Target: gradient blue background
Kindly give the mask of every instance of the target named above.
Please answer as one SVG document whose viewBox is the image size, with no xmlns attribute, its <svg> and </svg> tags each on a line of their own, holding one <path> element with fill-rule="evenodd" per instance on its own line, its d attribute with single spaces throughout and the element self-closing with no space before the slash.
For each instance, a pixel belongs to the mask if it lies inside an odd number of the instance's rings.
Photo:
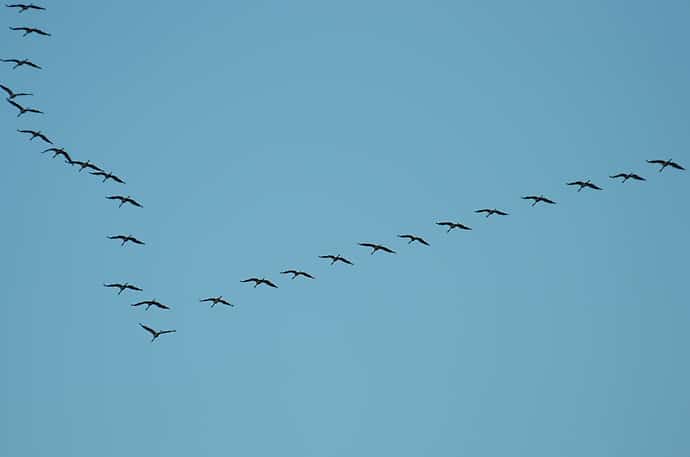
<svg viewBox="0 0 690 457">
<path fill-rule="evenodd" d="M 249 456 L 451 456 L 670 457 L 690 455 L 688 254 L 688 174 L 669 169 L 661 175 L 644 159 L 672 157 L 689 166 L 690 4 L 686 1 L 429 1 L 250 1 L 126 2 L 46 1 L 47 13 L 0 12 L 6 25 L 38 25 L 54 34 L 48 39 L 2 32 L 2 57 L 30 57 L 45 70 L 0 68 L 0 82 L 37 93 L 24 102 L 47 113 L 18 120 L 11 105 L 0 109 L 2 222 L 0 388 L 0 454 L 8 456 L 236 455 Z M 44 147 L 14 132 L 15 128 L 40 128 L 79 159 L 90 159 L 124 177 L 128 185 L 106 184 L 39 153 Z M 110 193 L 132 194 L 146 209 L 121 208 L 103 198 Z M 101 283 L 130 280 L 146 292 L 117 296 Z M 441 219 L 460 220 L 476 230 L 447 235 L 433 223 Z M 128 307 L 131 302 L 154 297 L 175 307 L 169 312 Z M 137 322 L 179 330 L 152 344 Z M 541 192 L 558 201 L 558 206 L 530 208 L 521 195 Z M 400 254 L 370 256 L 359 241 L 386 242 Z M 280 289 L 253 288 L 238 281 L 254 274 L 275 279 Z M 122 248 L 105 236 L 131 232 L 149 244 Z M 291 281 L 277 273 L 292 266 L 316 274 L 317 281 Z M 606 191 L 576 193 L 565 181 L 591 178 Z M 606 177 L 618 171 L 637 171 L 650 181 L 619 184 Z M 433 247 L 409 246 L 394 236 L 405 231 L 425 235 Z M 341 252 L 357 264 L 330 267 L 316 256 Z M 483 219 L 472 211 L 483 206 L 505 208 L 511 217 Z M 210 308 L 198 299 L 221 293 L 239 306 Z"/>
</svg>

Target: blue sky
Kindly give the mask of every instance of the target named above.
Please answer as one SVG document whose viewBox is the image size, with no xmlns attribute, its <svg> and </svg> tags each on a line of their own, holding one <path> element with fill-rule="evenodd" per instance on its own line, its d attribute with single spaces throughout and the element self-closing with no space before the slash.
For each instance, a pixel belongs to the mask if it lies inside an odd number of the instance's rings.
<svg viewBox="0 0 690 457">
<path fill-rule="evenodd" d="M 686 281 L 688 253 L 687 174 L 670 169 L 660 174 L 644 160 L 671 157 L 689 166 L 690 63 L 685 59 L 690 5 L 682 1 L 478 2 L 309 1 L 89 2 L 46 2 L 46 13 L 0 12 L 6 25 L 36 25 L 54 34 L 49 39 L 4 32 L 2 58 L 29 57 L 45 70 L 0 68 L 0 83 L 36 93 L 26 103 L 47 113 L 18 119 L 11 105 L 0 110 L 3 163 L 0 190 L 3 196 L 2 307 L 0 454 L 18 456 L 225 455 L 352 456 L 678 456 L 690 453 L 686 423 L 690 418 Z M 105 184 L 39 152 L 44 148 L 14 132 L 18 128 L 39 128 L 78 159 L 89 159 L 125 178 L 127 185 Z M 101 284 L 129 280 L 145 292 L 118 296 Z M 103 197 L 117 192 L 135 197 L 145 208 L 120 208 Z M 148 244 L 121 248 L 105 236 L 131 232 Z M 563 183 L 589 177 L 605 190 L 577 193 Z M 465 222 L 475 230 L 447 234 L 433 223 L 441 219 Z M 169 312 L 129 307 L 131 303 L 153 297 L 172 306 Z M 178 331 L 151 344 L 138 323 Z M 632 170 L 649 178 L 647 182 L 614 183 L 607 175 Z M 238 281 L 260 275 L 276 280 L 280 289 L 253 288 Z M 370 256 L 361 241 L 390 244 L 399 254 Z M 292 281 L 277 274 L 286 267 L 308 270 L 318 279 Z M 520 196 L 544 193 L 559 204 L 532 208 Z M 197 300 L 221 293 L 238 306 L 210 308 Z M 433 246 L 407 245 L 395 235 L 405 232 L 422 234 Z M 512 215 L 486 219 L 472 212 L 480 207 L 499 207 Z M 356 264 L 330 266 L 317 256 L 341 253 Z"/>
</svg>

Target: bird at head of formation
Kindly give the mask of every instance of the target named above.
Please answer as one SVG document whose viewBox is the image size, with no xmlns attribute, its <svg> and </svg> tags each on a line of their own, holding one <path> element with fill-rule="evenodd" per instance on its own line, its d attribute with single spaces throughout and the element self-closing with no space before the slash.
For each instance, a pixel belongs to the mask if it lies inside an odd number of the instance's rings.
<svg viewBox="0 0 690 457">
<path fill-rule="evenodd" d="M 44 135 L 41 131 L 27 130 L 16 130 L 20 133 L 30 134 L 31 136 L 28 141 L 32 141 L 35 138 L 39 138 L 45 142 L 49 144 L 53 144 L 53 142 Z"/>
<path fill-rule="evenodd" d="M 37 28 L 29 27 L 10 27 L 10 30 L 17 31 L 22 31 L 25 33 L 21 36 L 25 37 L 28 35 L 33 33 L 44 36 L 51 36 L 51 34 Z"/>
<path fill-rule="evenodd" d="M 122 184 L 125 184 L 125 181 L 115 175 L 111 172 L 105 173 L 107 172 L 101 171 L 97 171 L 93 172 L 90 172 L 91 175 L 100 176 L 104 177 L 102 182 L 106 182 L 109 179 Z"/>
<path fill-rule="evenodd" d="M 294 279 L 299 276 L 303 276 L 310 279 L 314 279 L 316 278 L 312 275 L 306 272 L 292 269 L 288 270 L 282 271 L 279 273 L 284 274 L 289 274 L 293 275 L 291 279 Z"/>
<path fill-rule="evenodd" d="M 38 69 L 42 69 L 42 67 L 36 64 L 35 64 L 27 59 L 0 59 L 0 61 L 8 63 L 13 63 L 15 64 L 13 68 L 14 69 L 15 69 L 22 66 L 27 66 L 32 67 Z"/>
<path fill-rule="evenodd" d="M 103 171 L 103 170 L 94 164 L 87 160 L 86 162 L 75 160 L 66 160 L 65 163 L 67 163 L 71 165 L 78 165 L 79 167 L 79 172 L 83 171 L 86 167 L 87 168 L 97 171 Z"/>
<path fill-rule="evenodd" d="M 528 196 L 522 197 L 522 199 L 529 200 L 533 200 L 532 206 L 534 207 L 537 203 L 542 202 L 550 204 L 556 204 L 556 202 L 547 198 L 542 195 L 537 196 L 533 195 Z"/>
<path fill-rule="evenodd" d="M 430 245 L 427 241 L 420 237 L 413 235 L 409 234 L 405 234 L 403 235 L 398 235 L 399 238 L 408 239 L 408 244 L 410 244 L 414 242 L 417 242 L 427 246 L 431 246 Z"/>
<path fill-rule="evenodd" d="M 119 295 L 125 290 L 131 290 L 140 292 L 144 290 L 128 283 L 111 283 L 109 284 L 104 284 L 104 287 L 112 288 L 116 288 L 119 289 L 118 294 Z"/>
<path fill-rule="evenodd" d="M 44 7 L 39 6 L 32 3 L 33 4 L 15 4 L 5 5 L 6 7 L 11 8 L 17 8 L 19 13 L 21 13 L 28 10 L 36 10 L 40 11 L 45 10 L 47 9 Z"/>
<path fill-rule="evenodd" d="M 646 179 L 634 173 L 618 173 L 618 174 L 610 176 L 610 178 L 614 179 L 619 178 L 623 178 L 622 182 L 626 182 L 629 178 L 630 179 L 641 181 L 646 181 Z"/>
<path fill-rule="evenodd" d="M 143 208 L 143 206 L 135 200 L 128 196 L 112 195 L 114 196 L 109 196 L 105 198 L 111 200 L 116 200 L 120 201 L 120 203 L 118 207 L 122 207 L 125 203 L 141 208 Z"/>
<path fill-rule="evenodd" d="M 326 259 L 330 259 L 331 261 L 331 265 L 335 264 L 336 262 L 340 262 L 345 263 L 350 265 L 354 265 L 354 263 L 338 254 L 339 255 L 323 255 L 319 256 L 319 258 Z"/>
<path fill-rule="evenodd" d="M 62 148 L 58 148 L 52 147 L 54 148 L 49 148 L 41 152 L 44 153 L 49 152 L 53 152 L 53 158 L 54 158 L 60 155 L 64 157 L 68 162 L 72 160 L 69 154 Z"/>
<path fill-rule="evenodd" d="M 16 93 L 8 87 L 4 85 L 0 84 L 0 88 L 2 88 L 8 95 L 7 101 L 8 100 L 12 100 L 16 98 L 16 97 L 27 96 L 33 96 L 33 94 L 31 93 Z"/>
<path fill-rule="evenodd" d="M 566 185 L 571 186 L 578 186 L 578 192 L 579 192 L 584 188 L 590 188 L 596 190 L 602 190 L 602 188 L 592 183 L 591 182 L 590 180 L 584 181 L 578 180 L 580 181 L 575 181 L 566 183 Z"/>
<path fill-rule="evenodd" d="M 669 166 L 676 169 L 681 170 L 685 170 L 685 168 L 671 159 L 667 159 L 669 160 L 647 160 L 647 163 L 662 165 L 658 172 L 662 172 L 665 168 Z"/>
<path fill-rule="evenodd" d="M 170 307 L 157 301 L 158 300 L 154 299 L 152 300 L 148 300 L 135 303 L 130 306 L 135 307 L 143 305 L 147 305 L 146 306 L 145 310 L 148 311 L 148 309 L 152 306 L 154 306 L 158 308 L 166 310 L 170 310 Z"/>
<path fill-rule="evenodd" d="M 31 108 L 27 108 L 10 99 L 7 99 L 8 103 L 9 103 L 19 110 L 17 117 L 19 117 L 26 113 L 29 113 L 44 114 L 43 112 L 37 109 Z"/>
<path fill-rule="evenodd" d="M 151 342 L 155 341 L 159 336 L 170 333 L 174 333 L 177 331 L 175 330 L 171 330 L 157 331 L 152 328 L 140 323 L 139 324 L 140 326 L 152 335 L 152 337 Z"/>
<path fill-rule="evenodd" d="M 241 280 L 242 283 L 254 282 L 254 288 L 262 284 L 264 284 L 273 288 L 278 288 L 278 286 L 271 282 L 271 281 L 264 278 L 257 278 L 254 277 L 243 280 Z"/>
<path fill-rule="evenodd" d="M 211 308 L 215 306 L 216 304 L 220 303 L 227 306 L 233 307 L 236 306 L 232 304 L 224 299 L 223 299 L 222 295 L 217 297 L 212 297 L 204 299 L 201 299 L 200 302 L 211 302 Z"/>
<path fill-rule="evenodd" d="M 115 240 L 120 240 L 122 241 L 121 246 L 123 246 L 127 243 L 129 242 L 140 245 L 145 245 L 145 243 L 130 235 L 117 235 L 113 236 L 108 236 L 108 239 Z"/>
<path fill-rule="evenodd" d="M 485 213 L 487 218 L 492 215 L 495 214 L 503 216 L 507 216 L 509 213 L 498 210 L 494 208 L 495 209 L 484 209 L 476 210 L 475 213 Z"/>
<path fill-rule="evenodd" d="M 365 243 L 358 243 L 358 245 L 364 247 L 371 248 L 372 250 L 370 254 L 372 255 L 378 251 L 381 251 L 386 252 L 391 254 L 395 254 L 397 253 L 393 250 L 385 246 L 379 244 L 369 243 L 363 242 Z"/>
<path fill-rule="evenodd" d="M 447 233 L 454 229 L 468 230 L 472 230 L 471 228 L 461 223 L 447 221 L 443 221 L 441 222 L 437 222 L 436 225 L 443 226 L 447 226 L 448 228 Z"/>
</svg>

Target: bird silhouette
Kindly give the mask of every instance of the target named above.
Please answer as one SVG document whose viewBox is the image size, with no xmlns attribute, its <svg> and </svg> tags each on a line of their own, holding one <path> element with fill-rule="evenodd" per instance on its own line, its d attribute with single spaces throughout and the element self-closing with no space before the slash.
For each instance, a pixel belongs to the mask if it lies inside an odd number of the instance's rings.
<svg viewBox="0 0 690 457">
<path fill-rule="evenodd" d="M 659 172 L 662 172 L 665 168 L 669 166 L 676 169 L 681 170 L 685 170 L 685 168 L 671 159 L 667 159 L 669 160 L 647 160 L 647 163 L 661 165 Z"/>
<path fill-rule="evenodd" d="M 87 160 L 86 162 L 75 160 L 67 160 L 66 163 L 79 166 L 79 172 L 83 171 L 86 167 L 87 168 L 97 171 L 103 171 L 103 170 L 94 164 Z"/>
<path fill-rule="evenodd" d="M 472 230 L 472 228 L 461 223 L 447 221 L 444 221 L 440 222 L 436 222 L 436 225 L 448 227 L 447 232 L 447 233 L 454 229 L 468 230 Z"/>
<path fill-rule="evenodd" d="M 306 272 L 292 269 L 288 270 L 282 271 L 279 273 L 284 274 L 291 274 L 293 279 L 297 278 L 299 276 L 303 276 L 307 278 L 314 279 L 316 278 L 310 274 Z"/>
<path fill-rule="evenodd" d="M 417 242 L 427 246 L 431 246 L 430 245 L 427 241 L 422 238 L 421 237 L 409 234 L 404 234 L 402 235 L 398 235 L 399 238 L 408 239 L 408 244 L 410 244 L 414 242 Z"/>
<path fill-rule="evenodd" d="M 140 245 L 145 245 L 145 243 L 130 235 L 115 235 L 113 236 L 108 236 L 108 239 L 115 240 L 121 240 L 121 246 L 123 246 L 127 243 L 129 242 Z"/>
<path fill-rule="evenodd" d="M 609 177 L 613 179 L 619 178 L 623 178 L 622 182 L 626 182 L 629 178 L 630 179 L 641 181 L 646 181 L 646 179 L 634 173 L 619 173 L 617 174 Z"/>
<path fill-rule="evenodd" d="M 37 109 L 31 108 L 27 108 L 21 105 L 13 100 L 9 99 L 6 99 L 8 102 L 19 110 L 17 117 L 19 117 L 27 113 L 45 114 L 43 112 Z"/>
<path fill-rule="evenodd" d="M 487 218 L 492 215 L 494 214 L 502 216 L 506 216 L 510 214 L 496 209 L 479 209 L 481 210 L 476 210 L 475 213 L 485 213 Z"/>
<path fill-rule="evenodd" d="M 37 28 L 29 27 L 10 27 L 11 30 L 16 31 L 22 31 L 25 33 L 21 36 L 25 37 L 33 33 L 43 36 L 51 36 L 51 34 Z"/>
<path fill-rule="evenodd" d="M 254 282 L 254 288 L 262 284 L 264 284 L 273 288 L 278 288 L 278 286 L 271 282 L 271 281 L 264 278 L 257 278 L 254 277 L 243 280 L 241 280 L 242 283 Z"/>
<path fill-rule="evenodd" d="M 204 299 L 201 299 L 200 302 L 211 302 L 211 308 L 215 306 L 216 304 L 220 303 L 227 306 L 233 307 L 236 305 L 234 305 L 229 302 L 225 300 L 224 300 L 222 296 L 217 296 L 219 297 L 212 297 Z"/>
<path fill-rule="evenodd" d="M 157 331 L 152 328 L 140 323 L 139 324 L 140 326 L 152 335 L 152 337 L 151 342 L 155 341 L 159 336 L 170 333 L 174 333 L 177 331 L 175 330 L 171 330 Z"/>
<path fill-rule="evenodd" d="M 92 175 L 98 176 L 102 176 L 103 177 L 103 181 L 101 182 L 105 182 L 109 179 L 122 184 L 125 184 L 125 181 L 110 172 L 107 173 L 101 170 L 102 171 L 88 172 Z"/>
<path fill-rule="evenodd" d="M 566 185 L 571 186 L 577 186 L 579 187 L 577 191 L 578 192 L 582 191 L 583 188 L 588 188 L 596 190 L 603 190 L 602 188 L 594 184 L 589 180 L 585 181 L 582 181 L 578 180 L 580 181 L 575 181 L 566 183 Z"/>
<path fill-rule="evenodd" d="M 120 201 L 120 203 L 118 207 L 122 207 L 125 203 L 141 208 L 143 208 L 143 206 L 135 200 L 128 196 L 112 195 L 114 196 L 109 196 L 105 198 L 111 200 L 116 200 Z"/>
<path fill-rule="evenodd" d="M 52 152 L 54 153 L 52 158 L 56 158 L 58 156 L 62 156 L 66 159 L 67 163 L 71 161 L 71 158 L 67 151 L 66 152 L 63 148 L 59 148 L 53 147 L 54 148 L 49 148 L 41 152 L 44 153 L 48 152 Z"/>
<path fill-rule="evenodd" d="M 143 291 L 143 289 L 128 283 L 111 283 L 109 284 L 104 284 L 104 287 L 112 288 L 116 288 L 119 289 L 118 294 L 119 296 L 123 291 L 127 290 L 131 290 L 139 292 Z"/>
<path fill-rule="evenodd" d="M 43 11 L 47 9 L 44 7 L 39 6 L 32 3 L 33 4 L 15 4 L 5 5 L 6 7 L 11 8 L 17 8 L 19 13 L 21 13 L 28 10 L 34 10 Z"/>
<path fill-rule="evenodd" d="M 354 263 L 338 254 L 339 255 L 323 255 L 319 256 L 319 258 L 326 259 L 330 259 L 331 261 L 331 265 L 335 264 L 336 262 L 340 262 L 345 263 L 350 265 L 354 265 Z"/>
<path fill-rule="evenodd" d="M 0 59 L 0 61 L 8 63 L 15 63 L 13 69 L 15 69 L 22 66 L 28 66 L 37 69 L 42 69 L 42 67 L 32 62 L 27 59 Z"/>
<path fill-rule="evenodd" d="M 41 131 L 27 130 L 16 130 L 20 133 L 28 134 L 32 136 L 28 139 L 31 141 L 35 138 L 39 138 L 45 142 L 49 144 L 53 144 L 53 142 L 44 135 Z"/>
<path fill-rule="evenodd" d="M 152 300 L 148 300 L 139 302 L 131 305 L 133 307 L 137 307 L 139 306 L 146 305 L 145 311 L 149 311 L 147 310 L 152 306 L 154 306 L 158 308 L 166 310 L 170 310 L 170 307 L 157 301 L 158 300 L 154 299 Z"/>
<path fill-rule="evenodd" d="M 532 206 L 534 207 L 537 203 L 541 202 L 549 204 L 556 204 L 556 202 L 547 198 L 542 195 L 539 196 L 531 195 L 529 196 L 522 197 L 522 199 L 527 200 L 533 200 Z"/>
<path fill-rule="evenodd" d="M 372 255 L 379 251 L 382 251 L 391 254 L 396 254 L 396 251 L 393 250 L 385 246 L 378 244 L 377 244 L 365 242 L 361 243 L 358 243 L 358 245 L 364 247 L 371 248 L 372 250 L 370 254 Z"/>
<path fill-rule="evenodd" d="M 31 93 L 16 93 L 8 87 L 4 85 L 0 84 L 0 88 L 2 88 L 8 95 L 7 101 L 8 100 L 12 100 L 18 97 L 25 96 L 33 96 L 33 94 Z"/>
</svg>

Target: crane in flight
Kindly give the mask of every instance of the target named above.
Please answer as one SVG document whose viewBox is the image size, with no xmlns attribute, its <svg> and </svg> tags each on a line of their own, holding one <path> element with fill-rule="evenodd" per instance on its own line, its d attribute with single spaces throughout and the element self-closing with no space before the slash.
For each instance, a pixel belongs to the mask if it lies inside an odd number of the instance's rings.
<svg viewBox="0 0 690 457">
<path fill-rule="evenodd" d="M 53 148 L 49 148 L 41 152 L 43 153 L 43 154 L 47 152 L 52 152 L 54 153 L 52 158 L 56 158 L 58 156 L 62 156 L 67 160 L 65 161 L 70 162 L 71 160 L 69 153 L 62 148 L 58 148 L 54 147 Z"/>
<path fill-rule="evenodd" d="M 506 216 L 510 214 L 499 210 L 494 208 L 495 209 L 484 209 L 476 210 L 475 213 L 485 213 L 487 218 L 490 216 L 494 214 L 502 216 Z"/>
<path fill-rule="evenodd" d="M 169 306 L 161 303 L 155 299 L 151 300 L 148 300 L 135 303 L 130 306 L 135 307 L 136 307 L 144 305 L 146 306 L 145 310 L 148 311 L 151 306 L 154 306 L 158 308 L 166 310 L 170 310 Z"/>
<path fill-rule="evenodd" d="M 219 297 L 212 297 L 204 299 L 201 299 L 200 302 L 211 302 L 211 308 L 215 306 L 216 304 L 220 303 L 227 306 L 234 307 L 235 305 L 225 300 L 222 296 L 217 296 Z"/>
<path fill-rule="evenodd" d="M 6 7 L 11 8 L 17 8 L 19 13 L 21 13 L 28 10 L 33 10 L 42 11 L 46 10 L 46 8 L 41 6 L 36 5 L 32 3 L 30 4 L 15 4 L 5 5 Z"/>
<path fill-rule="evenodd" d="M 111 172 L 105 173 L 107 172 L 101 171 L 97 171 L 93 172 L 88 172 L 92 175 L 98 176 L 102 176 L 103 177 L 103 181 L 101 182 L 105 182 L 109 179 L 121 184 L 125 184 L 125 181 L 115 175 Z"/>
<path fill-rule="evenodd" d="M 566 183 L 566 185 L 571 186 L 578 186 L 578 188 L 577 192 L 579 192 L 583 190 L 583 188 L 588 188 L 596 190 L 603 190 L 602 188 L 594 184 L 589 180 L 585 181 L 577 180 L 579 181 L 575 181 Z"/>
<path fill-rule="evenodd" d="M 2 88 L 8 95 L 7 100 L 12 100 L 18 97 L 25 96 L 33 96 L 33 94 L 31 93 L 16 93 L 11 89 L 8 87 L 4 85 L 0 84 L 0 88 Z"/>
<path fill-rule="evenodd" d="M 274 288 L 278 288 L 279 287 L 272 282 L 271 281 L 264 278 L 257 278 L 254 277 L 239 281 L 245 283 L 253 282 L 254 284 L 254 288 L 262 284 L 264 284 L 270 287 Z"/>
<path fill-rule="evenodd" d="M 447 230 L 446 234 L 447 233 L 454 229 L 468 230 L 472 230 L 472 228 L 461 223 L 448 221 L 442 221 L 440 222 L 436 222 L 436 225 L 449 227 L 448 228 Z"/>
<path fill-rule="evenodd" d="M 44 31 L 40 29 L 31 27 L 10 27 L 10 30 L 17 31 L 22 31 L 25 33 L 21 36 L 25 37 L 33 33 L 43 36 L 51 36 L 51 34 Z"/>
<path fill-rule="evenodd" d="M 293 279 L 297 278 L 298 276 L 302 276 L 311 279 L 315 279 L 315 277 L 307 272 L 291 269 L 288 270 L 282 271 L 279 273 L 284 274 L 291 274 Z"/>
<path fill-rule="evenodd" d="M 42 67 L 32 62 L 27 59 L 0 59 L 0 61 L 7 63 L 13 63 L 15 64 L 13 68 L 14 69 L 15 69 L 22 66 L 28 66 L 37 69 L 42 69 Z"/>
<path fill-rule="evenodd" d="M 326 259 L 330 259 L 331 261 L 331 265 L 335 264 L 336 262 L 340 262 L 345 263 L 351 265 L 355 265 L 352 262 L 339 254 L 337 255 L 323 255 L 319 256 L 319 258 Z"/>
<path fill-rule="evenodd" d="M 136 207 L 143 208 L 143 206 L 135 200 L 128 196 L 112 195 L 114 196 L 110 196 L 106 197 L 106 199 L 113 200 L 118 200 L 120 203 L 118 207 L 122 207 L 126 203 Z"/>
<path fill-rule="evenodd" d="M 379 251 L 385 252 L 391 254 L 396 254 L 396 251 L 393 250 L 385 246 L 379 244 L 364 242 L 362 243 L 358 243 L 358 245 L 364 247 L 371 248 L 372 250 L 370 254 L 372 255 Z"/>
<path fill-rule="evenodd" d="M 104 287 L 111 288 L 115 288 L 119 289 L 118 294 L 119 296 L 123 291 L 127 290 L 131 290 L 139 292 L 143 291 L 143 289 L 128 283 L 111 283 L 109 284 L 104 284 Z"/>
<path fill-rule="evenodd" d="M 83 171 L 86 167 L 87 168 L 97 171 L 103 171 L 103 170 L 94 164 L 87 160 L 86 162 L 75 160 L 67 160 L 66 163 L 79 166 L 79 172 Z"/>
<path fill-rule="evenodd" d="M 410 244 L 414 242 L 417 242 L 427 246 L 431 246 L 430 245 L 427 241 L 420 237 L 415 235 L 408 234 L 404 234 L 402 235 L 398 235 L 399 238 L 408 239 L 408 244 Z"/>
<path fill-rule="evenodd" d="M 28 134 L 32 136 L 29 138 L 29 142 L 36 138 L 39 138 L 45 142 L 52 145 L 53 143 L 51 140 L 40 131 L 30 130 L 18 130 L 20 129 L 16 130 L 20 133 Z"/>
<path fill-rule="evenodd" d="M 127 243 L 129 242 L 140 245 L 145 245 L 145 243 L 130 235 L 115 235 L 113 236 L 108 236 L 108 239 L 115 240 L 121 240 L 121 246 L 123 246 Z"/>
<path fill-rule="evenodd" d="M 152 335 L 152 337 L 151 342 L 155 341 L 159 336 L 170 333 L 174 333 L 177 331 L 175 330 L 171 330 L 157 331 L 152 328 L 140 323 L 139 324 L 140 326 Z"/>
<path fill-rule="evenodd" d="M 622 178 L 623 178 L 622 182 L 626 182 L 629 179 L 631 179 L 639 181 L 646 181 L 646 179 L 634 173 L 618 173 L 618 174 L 610 176 L 611 179 Z"/>
<path fill-rule="evenodd" d="M 529 196 L 522 197 L 522 199 L 527 200 L 533 200 L 533 202 L 531 206 L 534 207 L 537 203 L 541 202 L 549 204 L 556 204 L 556 202 L 541 195 L 537 196 L 533 195 L 529 195 Z"/>
<path fill-rule="evenodd" d="M 685 170 L 685 168 L 671 159 L 667 159 L 669 160 L 647 160 L 647 163 L 662 165 L 658 172 L 662 172 L 665 168 L 669 166 L 676 169 L 681 170 Z"/>
<path fill-rule="evenodd" d="M 17 117 L 21 117 L 23 115 L 27 113 L 44 114 L 42 111 L 34 108 L 28 108 L 23 106 L 11 99 L 7 99 L 8 103 L 9 103 L 19 110 Z"/>
</svg>

